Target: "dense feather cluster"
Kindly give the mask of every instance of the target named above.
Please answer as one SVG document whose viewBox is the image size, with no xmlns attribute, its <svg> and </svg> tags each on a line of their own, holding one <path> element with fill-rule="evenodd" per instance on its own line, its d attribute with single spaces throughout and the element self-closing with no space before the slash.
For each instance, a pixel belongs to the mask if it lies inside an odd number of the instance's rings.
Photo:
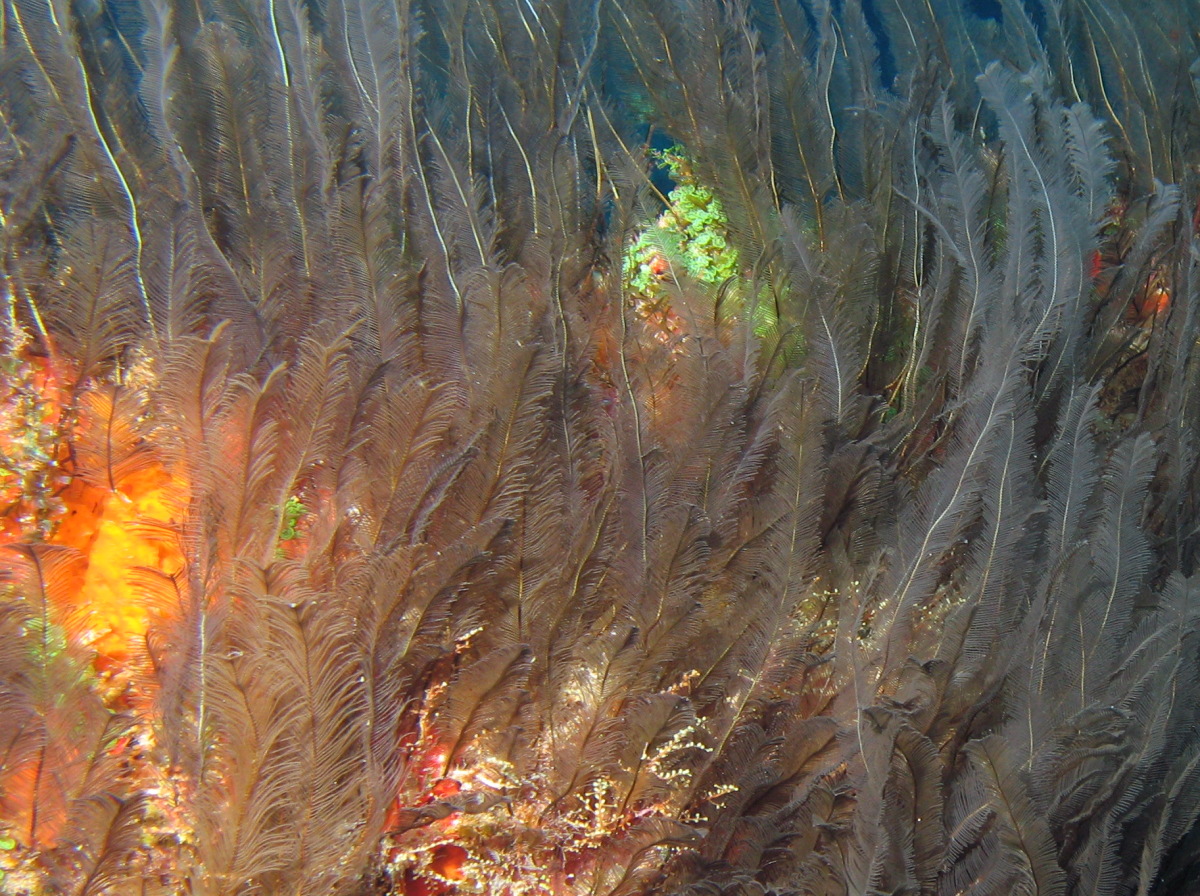
<svg viewBox="0 0 1200 896">
<path fill-rule="evenodd" d="M 1177 894 L 1200 880 L 1200 442 L 1198 193 L 1200 6 L 1163 0 L 1150 18 L 1135 0 L 999 3 L 992 18 L 957 1 L 767 0 L 4 0 L 0 5 L 0 200 L 5 475 L 0 593 L 0 889 L 17 894 L 277 894 Z M 673 324 L 661 328 L 631 299 L 627 251 L 663 211 L 665 143 L 720 207 L 737 274 L 714 284 L 667 265 L 651 274 Z"/>
</svg>

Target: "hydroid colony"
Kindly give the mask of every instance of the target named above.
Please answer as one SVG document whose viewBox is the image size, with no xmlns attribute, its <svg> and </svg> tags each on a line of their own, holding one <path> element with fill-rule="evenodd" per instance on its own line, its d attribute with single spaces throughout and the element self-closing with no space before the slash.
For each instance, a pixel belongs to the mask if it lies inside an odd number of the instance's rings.
<svg viewBox="0 0 1200 896">
<path fill-rule="evenodd" d="M 1194 2 L 1001 2 L 987 18 L 954 2 L 559 0 L 6 1 L 0 8 L 0 212 L 3 216 L 3 590 L 0 596 L 0 864 L 5 892 L 94 894 L 1181 893 L 1196 885 L 1200 805 L 1197 445 L 1196 60 L 1200 12 Z M 674 192 L 649 147 L 670 143 Z"/>
</svg>

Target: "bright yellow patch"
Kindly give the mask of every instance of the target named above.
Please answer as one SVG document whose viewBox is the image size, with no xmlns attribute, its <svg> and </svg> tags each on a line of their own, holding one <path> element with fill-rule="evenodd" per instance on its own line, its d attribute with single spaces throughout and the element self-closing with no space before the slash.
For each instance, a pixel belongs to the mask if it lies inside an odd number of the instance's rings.
<svg viewBox="0 0 1200 896">
<path fill-rule="evenodd" d="M 153 463 L 124 477 L 112 492 L 74 480 L 64 496 L 69 511 L 53 540 L 78 548 L 87 556 L 86 572 L 70 607 L 61 608 L 73 619 L 70 627 L 104 659 L 121 661 L 134 650 L 152 624 L 169 610 L 163 606 L 163 595 L 170 592 L 168 579 L 178 576 L 184 569 L 184 560 L 174 532 L 182 512 L 181 499 L 185 489 L 161 464 Z M 138 571 L 151 569 L 164 576 L 155 588 L 155 577 Z"/>
</svg>

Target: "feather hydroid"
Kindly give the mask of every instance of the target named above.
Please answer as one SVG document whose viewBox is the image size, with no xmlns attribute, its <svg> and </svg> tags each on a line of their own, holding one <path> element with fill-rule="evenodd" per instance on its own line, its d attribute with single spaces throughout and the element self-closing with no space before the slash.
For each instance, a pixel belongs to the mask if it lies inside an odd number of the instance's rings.
<svg viewBox="0 0 1200 896">
<path fill-rule="evenodd" d="M 1199 543 L 1194 172 L 1200 110 L 1188 67 L 1197 54 L 1194 5 L 1003 2 L 1001 23 L 981 4 L 900 2 L 333 0 L 78 3 L 8 0 L 0 17 L 0 293 L 0 555 L 0 881 L 15 892 L 261 894 L 1179 893 L 1200 869 L 1195 550 Z"/>
</svg>

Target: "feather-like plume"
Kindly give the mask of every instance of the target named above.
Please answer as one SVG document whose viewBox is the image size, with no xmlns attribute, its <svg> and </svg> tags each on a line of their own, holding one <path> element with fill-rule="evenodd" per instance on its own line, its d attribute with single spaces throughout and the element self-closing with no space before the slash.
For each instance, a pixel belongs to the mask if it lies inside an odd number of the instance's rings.
<svg viewBox="0 0 1200 896">
<path fill-rule="evenodd" d="M 0 3 L 0 544 L 0 875 L 24 892 L 371 895 L 913 892 L 1182 892 L 1197 876 L 1197 652 L 1193 548 L 1200 537 L 1194 334 L 1200 279 L 1188 162 L 1199 148 L 1191 8 L 1163 1 L 1146 29 L 1133 28 L 1135 0 L 1026 5 L 965 3 L 490 0 L 208 0 L 200 2 Z"/>
</svg>

